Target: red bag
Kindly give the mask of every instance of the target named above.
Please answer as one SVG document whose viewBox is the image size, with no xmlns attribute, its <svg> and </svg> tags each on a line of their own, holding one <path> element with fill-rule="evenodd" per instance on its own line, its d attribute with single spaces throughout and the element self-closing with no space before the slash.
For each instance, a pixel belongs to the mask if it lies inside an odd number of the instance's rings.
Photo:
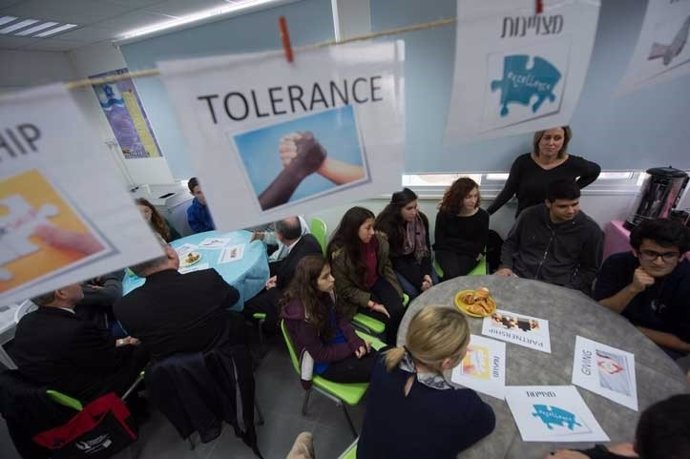
<svg viewBox="0 0 690 459">
<path fill-rule="evenodd" d="M 132 422 L 130 412 L 124 403 L 116 394 L 111 392 L 100 397 L 87 404 L 83 409 L 64 425 L 43 432 L 33 437 L 33 442 L 56 452 L 55 457 L 66 458 L 103 458 L 110 457 L 128 446 L 137 439 L 136 429 Z"/>
</svg>

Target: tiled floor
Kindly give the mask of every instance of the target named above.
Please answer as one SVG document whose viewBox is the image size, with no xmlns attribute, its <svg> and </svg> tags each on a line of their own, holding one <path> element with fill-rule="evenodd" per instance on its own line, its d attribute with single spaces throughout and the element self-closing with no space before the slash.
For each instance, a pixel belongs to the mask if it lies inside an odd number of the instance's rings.
<svg viewBox="0 0 690 459">
<path fill-rule="evenodd" d="M 258 399 L 265 418 L 265 425 L 256 427 L 260 450 L 266 459 L 285 458 L 297 434 L 303 431 L 311 431 L 314 436 L 316 457 L 320 459 L 337 458 L 347 447 L 353 439 L 341 410 L 330 400 L 317 393 L 313 393 L 310 400 L 308 416 L 302 416 L 301 409 L 304 392 L 292 367 L 283 342 L 275 339 L 255 374 Z M 169 422 L 158 412 L 154 412 L 150 420 L 141 427 L 140 438 L 131 449 L 118 454 L 115 459 L 129 459 L 135 457 L 139 459 L 208 459 L 254 459 L 252 451 L 239 439 L 235 437 L 233 429 L 227 426 L 216 440 L 207 444 L 199 444 L 191 451 L 188 443 L 182 440 Z M 0 421 L 0 459 L 19 459 L 7 433 L 4 421 Z M 358 430 L 361 426 L 364 409 L 361 403 L 358 407 L 347 407 Z"/>
</svg>

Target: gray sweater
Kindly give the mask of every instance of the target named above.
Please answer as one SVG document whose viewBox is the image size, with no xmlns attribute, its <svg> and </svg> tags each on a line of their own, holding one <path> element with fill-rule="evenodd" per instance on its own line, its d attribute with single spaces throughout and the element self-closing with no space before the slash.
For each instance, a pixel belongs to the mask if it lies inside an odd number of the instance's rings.
<svg viewBox="0 0 690 459">
<path fill-rule="evenodd" d="M 591 292 L 591 287 L 602 261 L 603 234 L 597 223 L 583 212 L 579 212 L 573 220 L 561 223 L 554 223 L 550 220 L 548 208 L 543 203 L 525 209 L 518 218 L 502 247 L 501 268 L 507 267 L 520 277 L 539 280 L 558 285 L 580 290 L 587 294 Z"/>
</svg>

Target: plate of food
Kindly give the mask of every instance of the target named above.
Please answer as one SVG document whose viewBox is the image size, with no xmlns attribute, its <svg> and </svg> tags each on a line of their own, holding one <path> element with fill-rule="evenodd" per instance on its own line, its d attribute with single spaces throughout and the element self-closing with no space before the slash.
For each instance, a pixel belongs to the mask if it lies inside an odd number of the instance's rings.
<svg viewBox="0 0 690 459">
<path fill-rule="evenodd" d="M 184 268 L 188 267 L 197 263 L 201 260 L 202 256 L 200 253 L 193 251 L 190 252 L 180 257 L 180 268 Z"/>
<path fill-rule="evenodd" d="M 489 291 L 487 288 L 483 287 L 475 290 L 463 290 L 458 292 L 455 296 L 454 302 L 460 311 L 469 316 L 478 318 L 490 316 L 496 309 L 496 304 Z"/>
</svg>

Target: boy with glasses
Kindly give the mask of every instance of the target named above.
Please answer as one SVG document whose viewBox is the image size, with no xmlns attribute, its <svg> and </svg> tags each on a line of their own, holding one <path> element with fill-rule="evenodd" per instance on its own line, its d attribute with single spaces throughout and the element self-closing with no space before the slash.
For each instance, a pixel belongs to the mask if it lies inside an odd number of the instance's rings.
<svg viewBox="0 0 690 459">
<path fill-rule="evenodd" d="M 623 315 L 644 334 L 658 345 L 670 356 L 675 359 L 686 358 L 690 352 L 690 263 L 684 256 L 690 248 L 690 230 L 677 221 L 666 219 L 656 219 L 643 221 L 630 233 L 631 252 L 614 254 L 605 261 L 599 274 L 593 297 L 601 304 Z"/>
</svg>

